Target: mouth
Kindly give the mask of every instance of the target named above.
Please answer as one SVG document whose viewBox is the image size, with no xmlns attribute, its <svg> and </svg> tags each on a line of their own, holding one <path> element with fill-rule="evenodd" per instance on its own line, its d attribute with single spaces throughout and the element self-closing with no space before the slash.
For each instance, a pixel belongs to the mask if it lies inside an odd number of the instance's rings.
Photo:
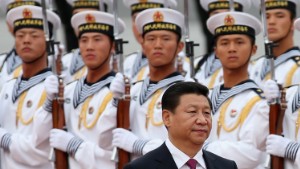
<svg viewBox="0 0 300 169">
<path fill-rule="evenodd" d="M 268 33 L 275 33 L 277 30 L 274 28 L 269 28 L 268 31 Z"/>
<path fill-rule="evenodd" d="M 31 48 L 26 47 L 21 50 L 24 52 L 30 52 L 31 50 Z"/>
</svg>

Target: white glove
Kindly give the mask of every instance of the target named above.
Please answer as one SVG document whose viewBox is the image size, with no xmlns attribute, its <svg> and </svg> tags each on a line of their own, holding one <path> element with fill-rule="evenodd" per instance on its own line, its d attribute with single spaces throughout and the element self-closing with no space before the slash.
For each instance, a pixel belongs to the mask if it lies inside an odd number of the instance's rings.
<svg viewBox="0 0 300 169">
<path fill-rule="evenodd" d="M 278 156 L 280 157 L 284 157 L 286 149 L 286 148 L 291 141 L 290 139 L 277 135 L 271 134 L 267 137 L 266 146 L 266 152 L 272 155 Z"/>
<path fill-rule="evenodd" d="M 276 82 L 272 80 L 267 80 L 264 85 L 263 88 L 264 93 L 266 98 L 268 102 L 272 102 L 275 99 L 279 97 L 279 88 Z"/>
<path fill-rule="evenodd" d="M 50 146 L 54 148 L 58 149 L 65 152 L 67 151 L 67 147 L 71 139 L 75 137 L 70 133 L 63 130 L 57 129 L 51 129 L 50 132 Z"/>
<path fill-rule="evenodd" d="M 123 94 L 124 96 L 125 90 L 125 86 L 124 77 L 121 73 L 117 73 L 115 77 L 112 81 L 110 85 L 110 89 L 113 94 L 113 97 L 117 99 L 122 98 Z"/>
<path fill-rule="evenodd" d="M 58 81 L 58 77 L 54 75 L 52 75 L 48 76 L 45 80 L 45 88 L 47 95 L 47 99 L 51 101 L 53 100 L 55 96 L 58 92 L 58 88 L 59 84 Z"/>
<path fill-rule="evenodd" d="M 112 145 L 116 147 L 120 148 L 130 153 L 132 153 L 133 149 L 134 142 L 138 140 L 138 137 L 131 132 L 125 129 L 121 128 L 117 128 L 112 131 L 113 135 Z"/>
</svg>

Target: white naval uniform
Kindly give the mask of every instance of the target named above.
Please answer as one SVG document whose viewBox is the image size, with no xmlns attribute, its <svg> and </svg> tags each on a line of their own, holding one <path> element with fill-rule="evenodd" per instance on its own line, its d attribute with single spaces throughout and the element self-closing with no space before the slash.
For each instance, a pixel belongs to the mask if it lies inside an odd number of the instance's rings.
<svg viewBox="0 0 300 169">
<path fill-rule="evenodd" d="M 283 85 L 283 87 L 289 86 L 291 85 L 300 83 L 300 51 L 298 47 L 294 47 L 278 57 L 277 58 L 274 62 L 275 66 L 275 78 L 278 83 Z M 269 79 L 270 79 L 270 66 L 265 57 L 261 57 L 261 58 L 257 60 L 251 71 L 250 78 L 256 82 L 260 87 L 262 87 L 264 82 Z M 267 72 L 268 73 L 263 73 L 263 72 Z M 265 76 L 262 75 L 265 74 Z"/>
<path fill-rule="evenodd" d="M 283 127 L 283 131 L 284 137 L 291 139 L 291 140 L 299 143 L 300 145 L 300 134 L 299 125 L 298 126 L 298 131 L 296 134 L 297 129 L 296 124 L 297 120 L 300 125 L 300 115 L 299 98 L 300 90 L 299 92 L 300 87 L 299 85 L 295 85 L 288 88 L 286 94 L 286 100 L 288 101 L 288 105 L 284 116 Z M 285 169 L 299 169 L 300 167 L 300 150 L 298 150 L 295 160 L 296 161 L 288 160 L 290 159 L 285 159 Z M 297 100 L 293 99 L 297 97 Z"/>
<path fill-rule="evenodd" d="M 156 148 L 160 146 L 167 138 L 167 131 L 163 123 L 162 118 L 161 99 L 163 94 L 168 87 L 173 84 L 180 81 L 184 80 L 183 76 L 176 72 L 152 86 L 148 84 L 150 83 L 149 77 L 142 81 L 138 82 L 132 87 L 131 92 L 130 117 L 130 126 L 133 133 L 140 139 L 146 140 L 148 141 L 145 145 L 142 150 L 143 155 Z M 147 96 L 142 94 L 147 93 Z"/>
<path fill-rule="evenodd" d="M 205 62 L 201 65 L 199 69 L 195 74 L 195 80 L 196 78 L 198 82 L 206 86 L 210 89 L 214 88 L 214 87 L 219 85 L 223 83 L 224 82 L 223 77 L 223 71 L 221 63 L 219 59 L 215 58 L 215 54 L 214 52 L 210 54 L 209 55 Z"/>
<path fill-rule="evenodd" d="M 246 81 L 232 88 L 225 93 L 220 94 L 221 86 L 215 87 L 211 95 L 213 107 L 213 113 L 212 128 L 206 150 L 210 151 L 218 155 L 235 161 L 239 169 L 263 169 L 265 160 L 267 155 L 265 152 L 265 144 L 266 138 L 269 132 L 269 107 L 266 100 L 261 98 L 257 92 L 262 92 L 253 81 Z M 239 121 L 240 117 L 243 122 Z M 219 123 L 221 127 L 219 128 Z"/>
<path fill-rule="evenodd" d="M 64 78 L 65 83 L 69 83 L 73 81 L 83 77 L 86 76 L 87 72 L 87 69 L 81 57 L 79 48 L 72 50 L 72 52 L 65 54 L 62 58 L 63 69 L 62 74 L 63 74 L 67 77 Z"/>
<path fill-rule="evenodd" d="M 11 135 L 11 143 L 9 147 L 9 151 L 1 149 L 1 165 L 2 169 L 53 169 L 52 163 L 47 159 L 50 151 L 50 147 L 47 133 L 41 133 L 36 129 L 42 127 L 37 125 L 35 116 L 38 111 L 35 111 L 44 104 L 46 94 L 44 84 L 44 79 L 48 76 L 52 74 L 50 71 L 45 71 L 29 79 L 25 88 L 18 89 L 21 93 L 16 92 L 21 78 L 10 80 L 4 84 L 0 97 L 0 118 L 1 127 L 7 130 Z M 17 121 L 17 114 L 19 114 L 19 117 Z M 12 101 L 14 97 L 16 101 Z"/>
<path fill-rule="evenodd" d="M 21 67 L 22 61 L 19 56 L 17 56 L 14 49 L 9 52 L 10 53 L 0 55 L 0 89 L 1 91 L 1 86 L 7 81 L 12 80 L 10 79 L 16 78 L 22 74 L 22 65 Z"/>
<path fill-rule="evenodd" d="M 147 56 L 143 56 L 141 51 L 138 51 L 128 55 L 124 61 L 124 74 L 131 79 L 131 82 L 135 82 L 143 80 L 147 77 L 149 76 L 149 68 L 148 61 L 146 57 Z M 186 77 L 190 77 L 190 67 L 189 58 L 185 57 L 185 56 L 184 52 L 180 52 L 177 57 L 175 64 L 175 67 L 179 66 L 177 64 L 177 63 L 179 60 L 179 58 L 182 59 L 182 66 L 185 76 Z"/>
<path fill-rule="evenodd" d="M 110 91 L 108 86 L 114 77 L 112 73 L 94 84 L 87 93 L 81 93 L 85 77 L 75 81 L 66 86 L 64 94 L 65 100 L 64 109 L 67 131 L 71 133 L 75 136 L 83 140 L 75 154 L 75 157 L 69 156 L 69 165 L 70 169 L 101 169 L 99 168 L 111 169 L 115 169 L 115 163 L 110 160 L 113 148 L 112 145 L 112 131 L 116 126 L 116 109 L 112 104 L 112 94 Z M 51 119 L 51 114 L 41 108 L 43 116 Z M 79 102 L 79 93 L 83 94 L 82 100 L 81 98 Z"/>
</svg>

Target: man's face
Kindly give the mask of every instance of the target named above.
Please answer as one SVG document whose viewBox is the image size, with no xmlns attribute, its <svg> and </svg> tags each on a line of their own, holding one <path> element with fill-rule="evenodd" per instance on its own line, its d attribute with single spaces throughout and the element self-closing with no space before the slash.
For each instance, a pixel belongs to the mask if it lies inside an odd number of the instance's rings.
<svg viewBox="0 0 300 169">
<path fill-rule="evenodd" d="M 273 9 L 271 10 L 267 10 L 266 13 L 267 22 L 268 32 L 269 39 L 274 42 L 276 42 L 284 38 L 288 35 L 289 32 L 293 30 L 293 22 L 291 18 L 291 14 L 288 10 L 284 9 Z"/>
<path fill-rule="evenodd" d="M 109 64 L 109 60 L 112 48 L 112 44 L 109 37 L 107 35 L 100 33 L 85 33 L 80 37 L 79 42 L 79 46 L 81 53 L 82 58 L 86 66 L 90 69 L 96 69 L 100 67 L 105 64 Z"/>
<path fill-rule="evenodd" d="M 134 13 L 132 16 L 132 30 L 134 34 L 135 38 L 140 45 L 142 42 L 142 36 L 138 31 L 137 27 L 135 23 L 135 20 L 138 13 Z"/>
<path fill-rule="evenodd" d="M 15 33 L 15 44 L 16 50 L 18 54 L 25 63 L 30 63 L 45 55 L 46 51 L 46 44 L 45 40 L 44 31 L 40 29 L 32 28 L 24 28 L 17 30 Z"/>
<path fill-rule="evenodd" d="M 212 122 L 211 109 L 208 101 L 206 97 L 202 95 L 190 94 L 185 94 L 180 97 L 179 103 L 174 112 L 171 112 L 167 110 L 163 110 L 163 120 L 166 127 L 168 128 L 169 136 L 172 142 L 173 143 L 178 146 L 187 146 L 191 147 L 192 146 L 201 147 L 204 142 L 208 137 L 212 126 Z"/>
<path fill-rule="evenodd" d="M 177 55 L 183 48 L 183 43 L 177 41 L 178 35 L 177 35 L 173 32 L 164 30 L 161 30 L 157 31 L 152 31 L 145 34 L 143 40 L 142 45 L 144 54 L 147 56 L 149 63 L 150 66 L 155 67 L 159 67 L 169 65 L 174 65 L 175 59 Z"/>
<path fill-rule="evenodd" d="M 217 39 L 215 50 L 216 55 L 220 60 L 222 64 L 224 69 L 232 69 L 232 70 L 240 68 L 243 66 L 247 66 L 250 58 L 256 51 L 256 46 L 252 46 L 250 38 L 246 35 L 238 34 L 233 34 L 231 35 L 222 35 L 219 37 Z"/>
</svg>

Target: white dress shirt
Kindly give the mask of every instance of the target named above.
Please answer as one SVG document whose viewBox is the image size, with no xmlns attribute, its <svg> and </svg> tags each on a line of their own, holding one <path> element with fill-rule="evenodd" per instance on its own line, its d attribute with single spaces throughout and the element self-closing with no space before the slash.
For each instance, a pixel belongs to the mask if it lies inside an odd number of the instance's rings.
<svg viewBox="0 0 300 169">
<path fill-rule="evenodd" d="M 172 144 L 170 140 L 168 138 L 165 143 L 171 154 L 176 164 L 178 169 L 190 169 L 190 167 L 185 163 L 191 158 L 188 156 Z M 197 169 L 207 169 L 203 156 L 203 152 L 202 149 L 192 158 L 194 159 L 198 162 L 196 168 Z"/>
</svg>

